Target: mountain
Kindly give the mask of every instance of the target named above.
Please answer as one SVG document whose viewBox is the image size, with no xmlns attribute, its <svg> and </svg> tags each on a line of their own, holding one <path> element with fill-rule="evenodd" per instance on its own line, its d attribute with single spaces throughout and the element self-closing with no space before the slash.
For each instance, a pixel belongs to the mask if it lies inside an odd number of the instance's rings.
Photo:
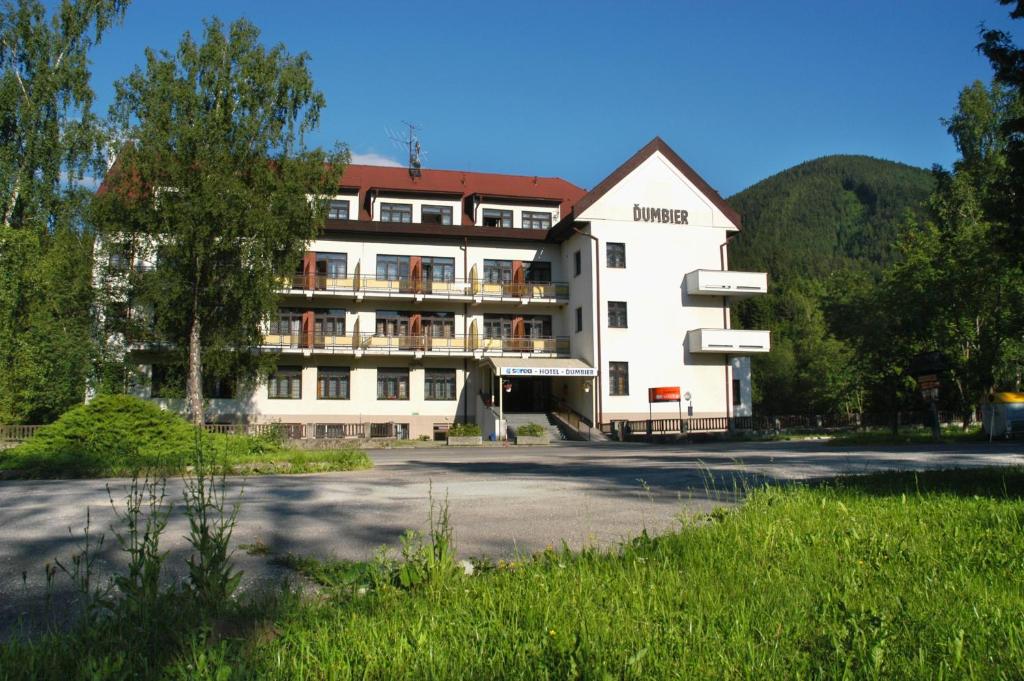
<svg viewBox="0 0 1024 681">
<path fill-rule="evenodd" d="M 763 180 L 729 198 L 729 203 L 743 216 L 743 229 L 729 246 L 730 269 L 768 271 L 774 281 L 789 280 L 793 275 L 819 279 L 836 270 L 848 267 L 877 269 L 890 261 L 898 227 L 906 212 L 919 210 L 934 188 L 934 179 L 928 170 L 867 156 L 832 155 L 805 162 Z"/>
<path fill-rule="evenodd" d="M 831 304 L 846 291 L 872 285 L 885 266 L 891 262 L 900 225 L 909 213 L 922 213 L 936 182 L 927 170 L 869 157 L 836 155 L 809 161 L 767 178 L 728 199 L 743 217 L 743 229 L 729 245 L 729 269 L 769 272 L 769 294 L 740 301 L 734 306 L 733 323 L 740 328 L 764 328 L 772 330 L 772 352 L 753 356 L 752 370 L 755 412 L 771 414 L 850 412 L 864 410 L 865 382 L 854 346 L 843 331 L 842 307 Z"/>
</svg>

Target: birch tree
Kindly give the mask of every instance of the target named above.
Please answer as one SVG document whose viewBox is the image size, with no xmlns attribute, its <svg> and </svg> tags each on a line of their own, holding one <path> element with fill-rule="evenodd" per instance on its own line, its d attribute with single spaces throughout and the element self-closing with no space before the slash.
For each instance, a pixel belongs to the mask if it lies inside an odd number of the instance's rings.
<svg viewBox="0 0 1024 681">
<path fill-rule="evenodd" d="M 104 138 L 101 123 L 93 113 L 88 55 L 110 28 L 122 21 L 128 0 L 68 0 L 45 4 L 37 0 L 8 0 L 0 4 L 0 421 L 48 421 L 84 396 L 91 338 L 89 293 L 91 238 L 82 221 L 91 191 L 81 181 L 104 172 Z"/>
<path fill-rule="evenodd" d="M 145 64 L 117 83 L 110 119 L 126 142 L 108 178 L 100 213 L 104 232 L 112 239 L 140 239 L 156 246 L 156 266 L 137 293 L 136 300 L 152 309 L 155 336 L 167 342 L 172 359 L 186 366 L 186 398 L 193 423 L 203 424 L 203 372 L 244 382 L 255 377 L 266 362 L 254 349 L 261 344 L 264 320 L 275 311 L 280 277 L 292 273 L 306 246 L 324 222 L 327 197 L 334 193 L 349 153 L 342 144 L 329 151 L 307 147 L 304 137 L 317 126 L 326 99 L 314 86 L 307 53 L 289 54 L 282 44 L 267 49 L 260 42 L 258 29 L 245 19 L 226 25 L 216 18 L 206 23 L 201 42 L 186 32 L 175 53 L 146 50 Z"/>
</svg>

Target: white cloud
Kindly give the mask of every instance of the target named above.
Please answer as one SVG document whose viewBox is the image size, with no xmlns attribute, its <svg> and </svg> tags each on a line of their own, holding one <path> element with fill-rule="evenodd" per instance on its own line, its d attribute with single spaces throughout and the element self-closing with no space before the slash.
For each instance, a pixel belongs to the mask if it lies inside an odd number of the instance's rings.
<svg viewBox="0 0 1024 681">
<path fill-rule="evenodd" d="M 357 153 L 353 152 L 351 155 L 351 162 L 354 164 L 395 167 L 403 167 L 403 164 L 393 159 L 383 155 L 371 152 L 369 153 Z"/>
</svg>

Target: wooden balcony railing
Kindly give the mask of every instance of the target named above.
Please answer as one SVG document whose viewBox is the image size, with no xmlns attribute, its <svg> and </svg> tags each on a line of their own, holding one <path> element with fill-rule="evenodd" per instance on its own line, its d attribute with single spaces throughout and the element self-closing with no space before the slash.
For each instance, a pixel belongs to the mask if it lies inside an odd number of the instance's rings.
<svg viewBox="0 0 1024 681">
<path fill-rule="evenodd" d="M 389 354 L 397 352 L 418 352 L 442 354 L 470 353 L 478 350 L 489 355 L 499 355 L 507 353 L 523 353 L 557 355 L 569 355 L 569 341 L 568 337 L 524 338 L 516 337 L 486 338 L 475 335 L 454 334 L 446 336 L 424 335 L 389 335 L 370 333 L 327 335 L 300 334 L 265 334 L 263 345 L 264 349 L 286 350 L 320 350 L 341 353 L 360 351 L 369 354 Z"/>
<path fill-rule="evenodd" d="M 368 295 L 428 295 L 449 298 L 465 298 L 478 297 L 493 300 L 509 299 L 564 300 L 569 298 L 569 284 L 562 282 L 493 282 L 482 279 L 383 278 L 372 276 L 362 276 L 330 277 L 322 275 L 298 274 L 281 279 L 280 288 L 291 291 L 320 291 L 342 295 L 361 293 Z"/>
</svg>

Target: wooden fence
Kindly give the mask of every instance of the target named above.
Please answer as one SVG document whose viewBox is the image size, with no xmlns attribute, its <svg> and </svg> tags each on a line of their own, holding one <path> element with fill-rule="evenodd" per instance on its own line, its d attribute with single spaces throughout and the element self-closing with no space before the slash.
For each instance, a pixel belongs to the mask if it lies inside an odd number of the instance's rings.
<svg viewBox="0 0 1024 681">
<path fill-rule="evenodd" d="M 907 426 L 928 426 L 931 422 L 931 413 L 926 411 L 912 411 L 889 414 L 843 414 L 787 415 L 732 417 L 704 417 L 628 420 L 619 420 L 601 424 L 601 432 L 614 437 L 644 436 L 734 431 L 823 431 L 875 427 Z M 952 412 L 938 412 L 939 422 L 943 424 L 960 423 L 960 415 Z"/>
<path fill-rule="evenodd" d="M 357 423 L 304 424 L 298 423 L 226 424 L 205 424 L 204 429 L 210 433 L 255 436 L 271 436 L 278 435 L 287 439 L 324 439 L 353 438 L 357 439 L 380 438 L 394 438 L 408 434 L 404 424 L 390 422 L 374 423 Z M 0 425 L 0 443 L 16 443 L 25 441 L 34 435 L 43 425 Z"/>
<path fill-rule="evenodd" d="M 42 426 L 40 425 L 0 425 L 0 442 L 21 442 L 28 439 L 38 431 Z"/>
</svg>

